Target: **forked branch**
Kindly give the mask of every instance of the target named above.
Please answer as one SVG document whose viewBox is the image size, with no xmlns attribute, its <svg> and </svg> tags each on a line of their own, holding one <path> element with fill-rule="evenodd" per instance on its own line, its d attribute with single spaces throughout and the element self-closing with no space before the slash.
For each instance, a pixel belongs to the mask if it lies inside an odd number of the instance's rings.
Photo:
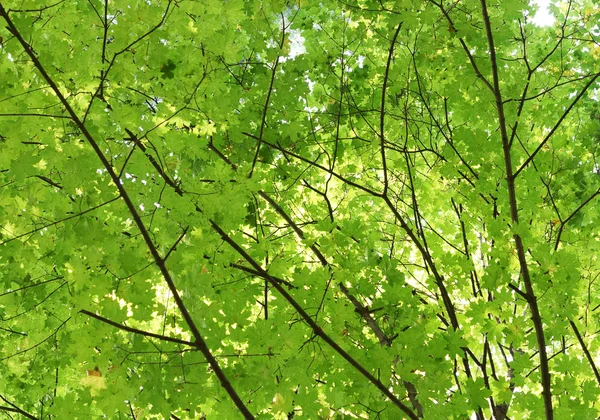
<svg viewBox="0 0 600 420">
<path fill-rule="evenodd" d="M 167 268 L 164 258 L 160 255 L 157 247 L 154 243 L 137 209 L 114 169 L 100 148 L 98 143 L 75 112 L 52 78 L 47 72 L 30 46 L 25 40 L 14 24 L 8 13 L 0 2 L 0 14 L 6 22 L 10 31 L 17 39 L 33 63 L 35 67 L 54 92 L 72 120 L 92 148 L 103 165 L 126 205 L 131 216 L 139 230 L 155 263 L 158 267 L 174 299 L 179 310 L 187 324 L 195 340 L 195 346 L 204 356 L 220 381 L 221 385 L 226 391 L 239 410 L 246 419 L 255 419 L 239 396 L 221 368 L 218 362 L 209 349 L 183 301 Z"/>
<path fill-rule="evenodd" d="M 308 325 L 316 336 L 318 336 L 376 387 L 411 419 L 417 420 L 418 416 L 406 405 L 401 401 L 390 391 L 389 387 L 385 385 L 332 339 L 313 319 L 291 295 L 282 287 L 280 283 L 271 277 L 269 273 L 226 233 L 222 230 L 218 224 L 211 220 L 210 222 L 213 229 L 226 242 L 257 271 L 262 277 L 268 281 L 270 285 L 282 295 Z"/>
<path fill-rule="evenodd" d="M 500 87 L 499 75 L 492 29 L 487 7 L 486 0 L 480 0 L 483 19 L 485 24 L 493 81 L 493 94 L 495 100 L 504 156 L 507 186 L 509 199 L 511 219 L 516 226 L 519 222 L 518 207 L 516 198 L 515 177 L 511 159 L 510 140 L 508 134 L 503 102 Z M 525 254 L 525 248 L 520 235 L 514 233 L 513 237 L 520 267 L 521 274 L 525 287 L 525 294 L 534 326 L 539 354 L 542 385 L 546 420 L 553 420 L 553 413 L 551 387 L 551 383 L 543 324 L 537 302 L 537 298 L 533 289 L 530 273 Z"/>
</svg>

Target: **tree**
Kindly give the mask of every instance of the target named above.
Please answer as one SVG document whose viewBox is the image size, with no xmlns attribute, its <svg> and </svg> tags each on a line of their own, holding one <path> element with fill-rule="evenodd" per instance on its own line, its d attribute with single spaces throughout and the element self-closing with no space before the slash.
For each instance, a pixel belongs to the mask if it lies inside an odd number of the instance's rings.
<svg viewBox="0 0 600 420">
<path fill-rule="evenodd" d="M 597 295 L 600 246 L 598 200 L 600 193 L 599 8 L 587 1 L 553 3 L 554 26 L 540 27 L 530 22 L 536 7 L 523 1 L 285 1 L 277 0 L 177 1 L 56 1 L 1 1 L 0 168 L 0 273 L 0 413 L 32 419 L 145 418 L 471 418 L 597 418 L 600 388 Z"/>
</svg>

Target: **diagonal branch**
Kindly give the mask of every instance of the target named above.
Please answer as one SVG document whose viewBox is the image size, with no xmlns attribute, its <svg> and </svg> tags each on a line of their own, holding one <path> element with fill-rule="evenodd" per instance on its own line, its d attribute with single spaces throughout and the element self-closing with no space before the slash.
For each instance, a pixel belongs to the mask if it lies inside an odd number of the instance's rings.
<svg viewBox="0 0 600 420">
<path fill-rule="evenodd" d="M 345 183 L 371 195 L 378 198 L 382 198 L 400 224 L 402 228 L 407 234 L 418 249 L 425 261 L 432 271 L 442 298 L 443 303 L 449 317 L 454 330 L 458 330 L 460 327 L 453 302 L 444 283 L 444 278 L 439 272 L 431 255 L 391 201 L 388 196 L 377 192 L 369 188 L 356 183 L 317 163 L 287 150 L 282 147 L 263 140 L 263 143 L 273 148 L 324 171 L 339 179 Z M 463 362 L 467 376 L 471 378 L 471 372 L 466 357 L 463 357 Z M 243 131 L 243 134 L 256 139 L 256 136 Z"/>
<path fill-rule="evenodd" d="M 262 277 L 261 273 L 251 268 L 238 264 L 234 263 L 230 263 L 230 267 L 238 269 L 238 270 L 246 272 L 254 276 L 261 277 Z M 297 287 L 293 285 L 294 284 L 286 280 L 273 276 L 271 276 L 271 278 L 280 283 L 285 285 L 290 289 L 296 289 Z"/>
<path fill-rule="evenodd" d="M 175 242 L 165 254 L 163 258 L 164 261 L 166 261 L 172 252 L 176 250 L 178 245 L 183 239 L 187 233 L 189 229 L 189 226 L 186 226 L 183 230 L 183 231 Z"/>
<path fill-rule="evenodd" d="M 195 343 L 185 340 L 176 338 L 153 333 L 142 330 L 124 325 L 111 320 L 83 309 L 79 312 L 96 319 L 102 322 L 117 328 L 125 331 L 130 332 L 141 335 L 147 337 L 154 338 L 158 339 L 162 341 L 171 342 L 181 344 L 193 347 L 197 347 Z"/>
<path fill-rule="evenodd" d="M 570 319 L 570 324 L 578 340 L 587 359 L 593 371 L 597 381 L 600 386 L 600 373 L 581 335 L 577 327 L 574 322 Z"/>
<path fill-rule="evenodd" d="M 66 324 L 72 317 L 69 317 L 61 323 L 52 333 L 45 338 L 33 345 L 29 347 L 22 349 L 21 348 L 16 352 L 7 356 L 0 358 L 0 362 L 4 361 L 28 352 L 39 347 L 50 339 L 55 338 L 61 328 L 63 328 Z"/>
<path fill-rule="evenodd" d="M 38 418 L 27 412 L 22 409 L 10 401 L 2 395 L 0 395 L 0 399 L 10 406 L 0 406 L 0 411 L 11 412 L 19 414 L 28 419 L 33 420 L 38 420 Z M 7 416 L 11 417 L 8 413 Z"/>
<path fill-rule="evenodd" d="M 101 70 L 100 81 L 98 86 L 93 94 L 85 112 L 82 121 L 85 122 L 90 111 L 94 101 L 97 97 L 105 102 L 103 95 L 105 81 L 107 80 L 109 72 L 113 67 L 118 57 L 128 51 L 138 43 L 159 29 L 163 25 L 167 18 L 170 10 L 171 10 L 172 0 L 169 0 L 160 21 L 146 32 L 131 42 L 122 49 L 114 54 L 106 69 Z M 108 18 L 108 13 L 107 9 L 108 5 L 108 1 L 105 1 L 105 19 L 100 18 L 103 22 L 104 31 L 108 31 L 108 25 L 105 20 Z M 105 39 L 102 54 L 102 66 L 107 61 L 106 56 L 106 52 L 105 48 L 107 43 Z"/>
<path fill-rule="evenodd" d="M 359 302 L 357 298 L 351 294 L 349 290 L 341 281 L 338 285 L 343 294 L 351 301 L 355 308 L 355 311 L 360 314 L 376 336 L 382 345 L 390 346 L 392 341 L 381 329 L 367 308 Z M 301 229 L 281 207 L 268 195 L 264 191 L 259 191 L 259 195 L 269 203 L 277 212 L 291 227 L 300 239 L 305 239 L 304 233 Z M 319 249 L 317 244 L 315 243 L 309 247 L 317 257 L 323 266 L 328 267 L 331 271 L 333 268 Z"/>
<path fill-rule="evenodd" d="M 385 385 L 371 373 L 361 364 L 342 348 L 325 332 L 290 294 L 266 271 L 238 244 L 228 235 L 213 220 L 209 220 L 214 231 L 218 233 L 225 242 L 226 242 L 258 272 L 269 282 L 271 286 L 283 296 L 310 327 L 315 335 L 322 339 L 335 351 L 368 380 L 374 385 L 412 420 L 417 420 L 418 416 L 406 405 L 401 401 L 390 391 L 389 387 Z"/>
<path fill-rule="evenodd" d="M 0 297 L 10 294 L 14 293 L 31 288 L 35 287 L 52 282 L 64 279 L 64 277 L 62 276 L 58 276 L 53 278 L 39 282 L 31 284 L 15 289 L 10 290 L 3 293 L 0 293 Z"/>
<path fill-rule="evenodd" d="M 483 74 L 482 74 L 477 65 L 475 59 L 463 38 L 461 37 L 459 41 L 469 60 L 471 65 L 473 68 L 477 77 L 481 79 L 488 89 L 493 92 L 494 90 L 493 86 Z M 431 0 L 434 5 L 438 7 L 446 19 L 453 33 L 457 33 L 456 28 L 447 10 L 443 6 L 442 1 L 438 2 Z"/>
<path fill-rule="evenodd" d="M 554 250 L 556 251 L 559 245 L 562 233 L 566 224 L 581 210 L 590 202 L 597 196 L 600 195 L 600 188 L 599 188 L 570 214 L 566 219 L 561 221 L 561 224 L 558 230 L 557 238 L 556 238 Z"/>
<path fill-rule="evenodd" d="M 49 178 L 45 176 L 39 175 L 33 175 L 32 177 L 38 178 L 39 179 L 45 182 L 51 186 L 59 189 L 59 190 L 63 189 L 63 186 L 53 181 Z"/>
<path fill-rule="evenodd" d="M 578 94 L 573 101 L 565 110 L 561 116 L 550 131 L 534 151 L 530 155 L 514 174 L 515 179 L 522 170 L 526 168 L 533 160 L 537 154 L 544 146 L 549 140 L 552 136 L 557 130 L 573 108 L 579 101 L 596 80 L 600 77 L 600 72 L 594 75 L 582 89 Z"/>
<path fill-rule="evenodd" d="M 340 180 L 346 184 L 354 187 L 373 196 L 377 197 L 381 197 L 381 194 L 369 188 L 354 182 L 338 173 L 332 171 L 324 166 L 319 164 L 316 162 L 299 155 L 284 148 L 278 145 L 268 142 L 263 139 L 262 142 L 270 147 L 294 158 L 309 164 L 317 168 L 330 174 L 334 177 Z M 245 135 L 256 140 L 259 139 L 255 136 L 246 132 L 241 133 Z"/>
<path fill-rule="evenodd" d="M 391 346 L 392 342 L 395 337 L 389 337 L 385 334 L 371 314 L 371 311 L 358 300 L 342 282 L 337 284 L 341 291 L 353 305 L 356 311 L 364 320 L 378 339 L 381 346 Z M 280 206 L 268 195 L 264 191 L 259 191 L 259 195 L 269 203 L 277 212 L 292 228 L 299 238 L 303 240 L 305 236 L 302 230 Z M 411 402 L 419 417 L 423 417 L 423 409 L 417 397 L 417 391 L 414 385 L 404 380 L 403 383 L 406 388 Z M 319 249 L 316 242 L 309 247 L 317 257 L 323 266 L 328 267 L 332 272 L 333 268 Z"/>
<path fill-rule="evenodd" d="M 27 232 L 8 239 L 4 241 L 0 242 L 0 245 L 3 245 L 7 243 L 21 238 L 30 235 L 47 228 L 81 216 L 113 202 L 121 198 L 118 196 L 107 201 L 76 214 L 67 217 L 45 225 Z"/>
<path fill-rule="evenodd" d="M 155 263 L 158 267 L 173 296 L 178 308 L 191 331 L 195 341 L 195 347 L 200 350 L 209 363 L 224 389 L 246 419 L 255 419 L 235 390 L 207 345 L 183 301 L 167 268 L 164 260 L 160 255 L 157 248 L 152 239 L 127 191 L 124 187 L 114 169 L 85 125 L 83 121 L 79 118 L 54 81 L 48 74 L 29 44 L 23 38 L 1 3 L 0 4 L 0 14 L 6 22 L 10 31 L 18 40 L 25 51 L 31 59 L 35 67 L 50 86 L 77 127 L 95 152 L 119 192 L 140 232 Z"/>
<path fill-rule="evenodd" d="M 156 160 L 148 151 L 146 146 L 143 143 L 132 131 L 127 128 L 123 128 L 129 136 L 125 139 L 133 142 L 144 154 L 153 166 L 157 171 L 163 180 L 177 192 L 181 196 L 183 193 L 178 183 L 177 183 L 165 172 L 163 168 Z"/>
</svg>

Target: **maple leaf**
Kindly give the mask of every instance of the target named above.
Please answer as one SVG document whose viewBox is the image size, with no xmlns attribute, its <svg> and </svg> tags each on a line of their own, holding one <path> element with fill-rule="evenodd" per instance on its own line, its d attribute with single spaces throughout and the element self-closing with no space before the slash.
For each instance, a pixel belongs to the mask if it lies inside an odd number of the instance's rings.
<svg viewBox="0 0 600 420">
<path fill-rule="evenodd" d="M 597 418 L 600 387 L 597 344 L 600 262 L 600 181 L 598 177 L 600 126 L 597 6 L 580 0 L 550 6 L 551 20 L 540 26 L 537 4 L 522 1 L 432 2 L 229 0 L 142 2 L 131 1 L 48 2 L 26 1 L 0 4 L 0 373 L 2 410 L 27 418 L 296 418 L 554 418 Z"/>
</svg>

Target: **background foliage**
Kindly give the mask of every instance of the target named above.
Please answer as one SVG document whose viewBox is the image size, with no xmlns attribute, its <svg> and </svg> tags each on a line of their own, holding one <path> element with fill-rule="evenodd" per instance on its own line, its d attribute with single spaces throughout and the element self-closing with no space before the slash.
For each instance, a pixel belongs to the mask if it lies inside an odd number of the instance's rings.
<svg viewBox="0 0 600 420">
<path fill-rule="evenodd" d="M 555 25 L 541 28 L 530 23 L 536 9 L 525 1 L 280 1 L 276 0 L 176 1 L 23 0 L 1 2 L 0 70 L 0 413 L 10 418 L 50 419 L 131 418 L 397 418 L 462 419 L 597 418 L 600 389 L 598 327 L 600 144 L 598 89 L 600 41 L 598 5 L 584 0 L 552 4 Z"/>
</svg>

